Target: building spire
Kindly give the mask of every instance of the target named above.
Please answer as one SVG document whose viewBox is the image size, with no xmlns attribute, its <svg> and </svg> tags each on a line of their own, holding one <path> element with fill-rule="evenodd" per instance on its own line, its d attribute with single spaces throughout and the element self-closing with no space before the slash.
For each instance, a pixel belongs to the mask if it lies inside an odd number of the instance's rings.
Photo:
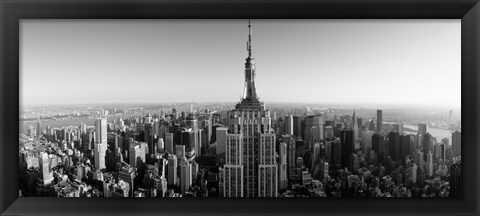
<svg viewBox="0 0 480 216">
<path fill-rule="evenodd" d="M 248 27 L 249 31 L 247 44 L 248 56 L 248 57 L 252 57 L 252 51 L 251 42 L 252 28 L 250 19 L 249 18 L 249 23 Z"/>
<path fill-rule="evenodd" d="M 251 49 L 252 51 L 251 42 L 252 28 L 251 23 L 249 18 L 248 33 L 248 38 L 247 45 L 248 57 L 246 58 L 245 69 L 245 85 L 243 97 L 242 101 L 246 101 L 251 102 L 258 101 L 258 98 L 256 93 L 255 84 L 255 66 L 254 59 L 252 56 Z"/>
</svg>

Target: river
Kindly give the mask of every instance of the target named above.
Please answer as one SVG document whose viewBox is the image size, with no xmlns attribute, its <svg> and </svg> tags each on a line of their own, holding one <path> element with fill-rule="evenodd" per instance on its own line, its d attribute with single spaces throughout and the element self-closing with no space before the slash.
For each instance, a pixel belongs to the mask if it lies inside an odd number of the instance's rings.
<svg viewBox="0 0 480 216">
<path fill-rule="evenodd" d="M 452 137 L 452 131 L 443 129 L 431 128 L 427 127 L 427 132 L 431 134 L 433 136 L 431 137 L 436 137 L 437 141 L 437 142 L 441 142 L 441 139 L 446 138 L 450 139 L 449 140 L 449 144 L 451 145 Z M 408 128 L 413 130 L 418 131 L 418 125 L 412 125 L 404 124 L 404 128 Z M 409 134 L 417 134 L 417 132 L 404 131 L 404 133 Z"/>
</svg>

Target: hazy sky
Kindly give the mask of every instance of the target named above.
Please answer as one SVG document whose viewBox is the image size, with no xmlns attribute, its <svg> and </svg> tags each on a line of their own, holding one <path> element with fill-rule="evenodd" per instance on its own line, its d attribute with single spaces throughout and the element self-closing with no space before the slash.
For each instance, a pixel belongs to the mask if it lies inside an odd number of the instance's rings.
<svg viewBox="0 0 480 216">
<path fill-rule="evenodd" d="M 22 20 L 20 36 L 20 97 L 23 104 L 121 103 L 206 102 L 237 102 L 241 96 L 244 84 L 244 65 L 247 54 L 246 46 L 248 20 Z M 252 20 L 253 30 L 253 53 L 256 63 L 256 86 L 259 97 L 266 103 L 287 102 L 361 104 L 384 105 L 392 104 L 433 105 L 448 108 L 460 108 L 461 96 L 461 49 L 460 20 Z"/>
</svg>

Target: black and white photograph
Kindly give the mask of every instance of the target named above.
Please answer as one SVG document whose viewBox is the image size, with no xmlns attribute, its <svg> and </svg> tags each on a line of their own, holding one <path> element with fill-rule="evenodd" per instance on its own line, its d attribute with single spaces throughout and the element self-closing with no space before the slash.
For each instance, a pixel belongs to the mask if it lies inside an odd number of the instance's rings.
<svg viewBox="0 0 480 216">
<path fill-rule="evenodd" d="M 139 197 L 249 198 L 258 197 L 329 199 L 353 197 L 358 198 L 462 198 L 462 90 L 461 19 L 96 19 L 22 19 L 19 23 L 19 157 L 18 192 L 20 197 Z"/>
</svg>

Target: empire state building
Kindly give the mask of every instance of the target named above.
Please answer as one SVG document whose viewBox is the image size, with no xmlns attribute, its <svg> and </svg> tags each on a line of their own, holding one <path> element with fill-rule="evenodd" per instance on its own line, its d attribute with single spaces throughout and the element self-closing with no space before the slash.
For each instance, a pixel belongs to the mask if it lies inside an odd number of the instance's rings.
<svg viewBox="0 0 480 216">
<path fill-rule="evenodd" d="M 240 102 L 236 104 L 235 109 L 228 112 L 228 132 L 225 153 L 225 163 L 221 177 L 224 197 L 274 197 L 278 196 L 278 189 L 277 164 L 275 160 L 275 133 L 271 126 L 271 122 L 270 111 L 266 109 L 264 103 L 260 102 L 257 96 L 255 85 L 255 63 L 252 54 L 252 27 L 249 20 L 247 48 L 248 54 L 245 65 L 245 79 L 243 96 Z"/>
</svg>

